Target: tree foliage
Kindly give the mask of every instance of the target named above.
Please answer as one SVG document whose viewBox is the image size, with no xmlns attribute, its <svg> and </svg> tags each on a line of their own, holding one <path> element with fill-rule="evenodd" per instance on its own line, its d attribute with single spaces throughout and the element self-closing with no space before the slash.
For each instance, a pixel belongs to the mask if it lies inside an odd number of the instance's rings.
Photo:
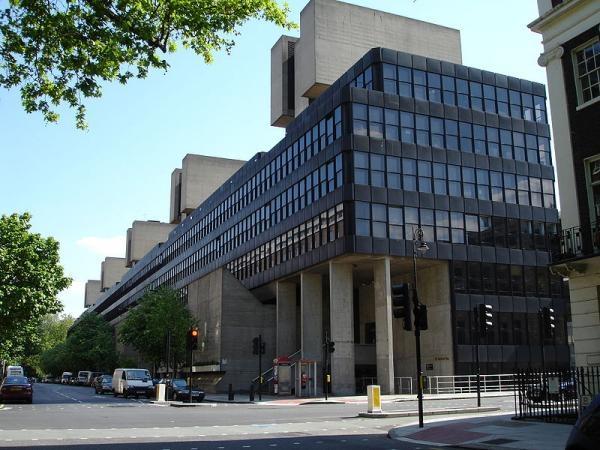
<svg viewBox="0 0 600 450">
<path fill-rule="evenodd" d="M 59 262 L 59 243 L 51 237 L 45 238 L 36 233 L 31 232 L 30 215 L 26 213 L 22 215 L 13 214 L 9 216 L 3 215 L 0 219 L 0 360 L 5 359 L 10 361 L 24 356 L 27 345 L 32 344 L 31 340 L 43 316 L 60 312 L 63 307 L 56 295 L 70 285 L 71 279 L 64 276 L 64 271 Z"/>
<path fill-rule="evenodd" d="M 166 336 L 169 331 L 171 335 L 171 357 L 178 361 L 185 360 L 186 334 L 190 327 L 194 324 L 194 320 L 188 309 L 182 303 L 176 291 L 166 287 L 162 287 L 154 291 L 147 292 L 140 300 L 138 306 L 129 312 L 119 333 L 119 339 L 124 343 L 130 345 L 135 349 L 146 359 L 157 365 L 166 362 Z"/>
<path fill-rule="evenodd" d="M 40 364 L 44 372 L 55 375 L 59 375 L 64 371 L 70 371 L 74 373 L 80 370 L 103 371 L 109 372 L 115 368 L 118 360 L 113 335 L 113 329 L 102 316 L 89 312 L 85 312 L 76 324 L 72 326 L 66 340 L 44 351 L 40 357 Z"/>
<path fill-rule="evenodd" d="M 73 325 L 74 320 L 72 316 L 68 315 L 61 316 L 57 314 L 50 314 L 41 318 L 36 325 L 32 327 L 31 331 L 27 333 L 28 337 L 28 342 L 24 345 L 25 352 L 21 362 L 25 366 L 29 368 L 28 374 L 39 374 L 44 372 L 41 362 L 41 355 L 53 348 L 65 342 L 69 328 Z"/>
<path fill-rule="evenodd" d="M 190 49 L 210 63 L 214 53 L 223 49 L 229 52 L 241 25 L 250 19 L 257 18 L 288 28 L 296 26 L 287 19 L 289 9 L 286 4 L 280 5 L 274 0 L 9 0 L 9 6 L 0 13 L 0 87 L 20 89 L 23 106 L 27 112 L 40 111 L 48 122 L 58 121 L 56 106 L 64 103 L 77 110 L 77 127 L 86 128 L 84 98 L 101 96 L 101 84 L 105 81 L 118 81 L 124 84 L 134 77 L 145 78 L 151 69 L 167 70 L 169 65 L 164 55 L 176 50 L 178 44 Z"/>
</svg>

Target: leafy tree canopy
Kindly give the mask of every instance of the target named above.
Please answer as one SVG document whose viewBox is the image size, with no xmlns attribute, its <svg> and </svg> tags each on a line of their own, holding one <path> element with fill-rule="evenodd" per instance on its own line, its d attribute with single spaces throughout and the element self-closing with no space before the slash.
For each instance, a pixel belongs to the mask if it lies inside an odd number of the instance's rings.
<svg viewBox="0 0 600 450">
<path fill-rule="evenodd" d="M 113 329 L 102 316 L 92 312 L 85 312 L 80 318 L 78 322 L 72 327 L 66 340 L 67 362 L 70 368 L 74 371 L 84 370 L 99 371 L 112 371 L 117 364 L 117 355 L 115 347 L 115 341 L 113 337 Z"/>
<path fill-rule="evenodd" d="M 51 237 L 45 238 L 36 233 L 31 232 L 30 215 L 26 213 L 22 215 L 14 214 L 0 217 L 0 360 L 5 359 L 11 361 L 24 355 L 26 345 L 36 330 L 42 317 L 48 314 L 59 313 L 63 308 L 56 295 L 70 285 L 71 279 L 64 276 L 64 271 L 59 262 L 59 243 Z"/>
<path fill-rule="evenodd" d="M 166 361 L 166 344 L 165 337 L 169 331 L 171 335 L 171 356 L 181 362 L 185 357 L 186 334 L 190 327 L 194 324 L 194 320 L 188 309 L 182 303 L 176 291 L 166 287 L 162 287 L 154 291 L 147 292 L 140 300 L 138 306 L 129 312 L 119 332 L 119 339 L 124 343 L 130 345 L 140 353 L 143 357 L 157 365 Z"/>
<path fill-rule="evenodd" d="M 64 103 L 77 110 L 77 128 L 86 128 L 84 97 L 101 97 L 101 82 L 106 81 L 118 81 L 125 84 L 133 77 L 144 78 L 152 68 L 167 70 L 169 66 L 164 55 L 175 51 L 178 44 L 191 49 L 208 63 L 212 60 L 214 52 L 224 49 L 229 52 L 241 25 L 250 19 L 257 18 L 288 28 L 296 27 L 287 18 L 289 11 L 287 4 L 280 5 L 274 0 L 9 0 L 9 6 L 0 13 L 0 87 L 20 89 L 23 106 L 27 112 L 41 111 L 46 121 L 53 122 L 58 120 L 55 106 Z"/>
</svg>

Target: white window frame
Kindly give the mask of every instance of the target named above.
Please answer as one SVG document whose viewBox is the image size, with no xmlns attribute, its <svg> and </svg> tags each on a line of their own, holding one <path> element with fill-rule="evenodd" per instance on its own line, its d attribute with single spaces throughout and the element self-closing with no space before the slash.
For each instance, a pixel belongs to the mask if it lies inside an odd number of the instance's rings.
<svg viewBox="0 0 600 450">
<path fill-rule="evenodd" d="M 598 35 L 575 48 L 571 54 L 571 58 L 573 67 L 575 82 L 577 97 L 577 101 L 578 105 L 575 110 L 580 110 L 597 102 L 600 101 L 600 96 L 590 99 L 592 100 L 584 101 L 583 92 L 582 88 L 578 69 L 577 64 L 577 59 L 576 54 L 583 49 L 592 45 L 599 41 L 600 39 Z"/>
<path fill-rule="evenodd" d="M 590 216 L 590 221 L 595 222 L 597 218 L 600 219 L 600 214 L 596 214 L 595 207 L 593 199 L 593 190 L 591 168 L 593 163 L 600 162 L 600 153 L 592 157 L 584 159 L 585 170 L 586 186 L 586 191 L 588 203 L 588 209 Z M 595 184 L 599 184 L 600 182 L 596 182 Z"/>
</svg>

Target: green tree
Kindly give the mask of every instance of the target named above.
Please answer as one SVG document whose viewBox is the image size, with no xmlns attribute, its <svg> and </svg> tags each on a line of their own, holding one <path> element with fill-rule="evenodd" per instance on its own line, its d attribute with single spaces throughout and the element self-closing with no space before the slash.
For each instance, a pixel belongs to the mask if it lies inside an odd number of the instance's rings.
<svg viewBox="0 0 600 450">
<path fill-rule="evenodd" d="M 41 111 L 46 121 L 57 121 L 56 105 L 64 103 L 77 110 L 77 127 L 85 128 L 85 107 L 82 99 L 86 97 L 100 97 L 102 81 L 116 81 L 125 84 L 133 77 L 145 78 L 151 69 L 167 70 L 169 65 L 164 56 L 176 50 L 178 44 L 193 51 L 207 62 L 211 62 L 214 53 L 223 49 L 230 51 L 240 26 L 250 19 L 257 18 L 288 28 L 296 27 L 287 18 L 289 11 L 287 4 L 279 5 L 276 0 L 136 0 L 9 0 L 9 7 L 0 12 L 0 87 L 20 89 L 23 106 L 27 112 Z"/>
<path fill-rule="evenodd" d="M 40 319 L 38 324 L 34 326 L 29 334 L 28 342 L 24 345 L 25 349 L 25 353 L 22 361 L 23 365 L 31 369 L 34 372 L 28 371 L 29 374 L 40 374 L 46 371 L 42 367 L 41 355 L 46 352 L 65 342 L 69 328 L 73 325 L 74 320 L 72 316 L 68 315 L 49 314 Z"/>
<path fill-rule="evenodd" d="M 187 308 L 182 303 L 176 291 L 167 287 L 162 287 L 156 290 L 147 292 L 140 300 L 138 306 L 129 312 L 119 333 L 120 341 L 131 346 L 145 358 L 156 366 L 166 362 L 166 351 L 165 338 L 169 331 L 171 336 L 171 358 L 177 361 L 185 360 L 186 338 L 187 332 L 194 323 L 194 319 Z"/>
<path fill-rule="evenodd" d="M 36 233 L 31 232 L 30 215 L 25 213 L 21 215 L 13 214 L 9 216 L 3 215 L 0 219 L 0 360 L 15 360 L 24 356 L 26 347 L 30 343 L 41 318 L 47 314 L 59 313 L 62 309 L 62 305 L 56 295 L 70 285 L 71 279 L 64 276 L 64 271 L 59 262 L 59 243 L 51 237 L 45 238 Z"/>
<path fill-rule="evenodd" d="M 92 312 L 84 312 L 75 325 L 71 328 L 65 344 L 67 356 L 68 364 L 73 372 L 80 370 L 105 371 L 112 371 L 116 366 L 118 359 L 115 347 L 115 341 L 113 337 L 113 329 L 102 316 Z"/>
<path fill-rule="evenodd" d="M 50 374 L 54 376 L 60 376 L 65 371 L 72 370 L 72 365 L 67 348 L 66 342 L 62 342 L 48 350 L 43 352 L 39 357 L 41 370 L 46 374 Z"/>
</svg>

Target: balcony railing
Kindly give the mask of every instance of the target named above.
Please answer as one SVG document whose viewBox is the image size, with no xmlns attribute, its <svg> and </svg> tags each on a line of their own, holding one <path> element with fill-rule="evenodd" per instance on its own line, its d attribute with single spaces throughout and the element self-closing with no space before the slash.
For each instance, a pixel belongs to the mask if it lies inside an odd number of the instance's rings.
<svg viewBox="0 0 600 450">
<path fill-rule="evenodd" d="M 560 244 L 557 252 L 553 252 L 553 261 L 557 262 L 578 257 L 600 254 L 600 223 L 593 222 L 589 228 L 581 226 L 574 227 L 562 230 L 559 239 Z"/>
</svg>

